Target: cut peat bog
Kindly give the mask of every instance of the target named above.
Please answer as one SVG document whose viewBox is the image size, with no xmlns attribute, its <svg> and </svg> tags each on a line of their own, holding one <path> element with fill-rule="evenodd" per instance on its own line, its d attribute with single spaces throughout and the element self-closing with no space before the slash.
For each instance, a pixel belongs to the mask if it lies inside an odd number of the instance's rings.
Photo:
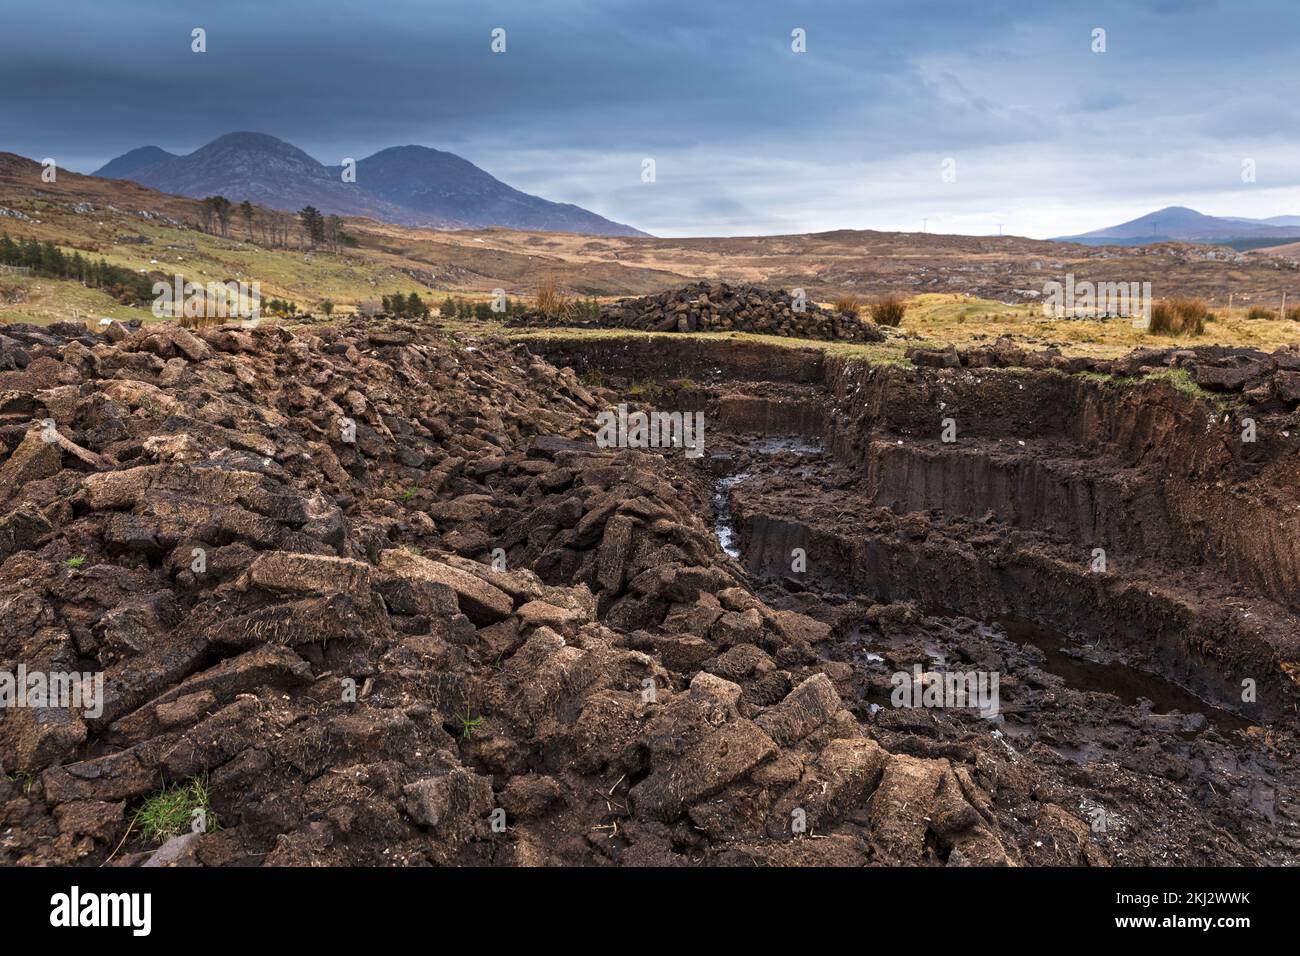
<svg viewBox="0 0 1300 956">
<path fill-rule="evenodd" d="M 19 706 L 2 725 L 5 862 L 44 864 L 533 864 L 1288 865 L 1300 856 L 1296 705 L 1300 663 L 1297 616 L 1300 352 L 1162 347 L 1099 360 L 1000 339 L 982 348 L 917 348 L 865 318 L 788 311 L 788 292 L 691 288 L 601 311 L 611 326 L 667 311 L 694 333 L 517 325 L 500 331 L 387 318 L 293 325 L 4 326 L 0 384 L 0 630 L 9 671 L 102 675 L 85 706 Z M 892 341 L 902 354 L 883 362 L 858 353 Z M 701 331 L 728 322 L 753 333 Z"/>
<path fill-rule="evenodd" d="M 1298 7 L 1277 3 L 1096 5 L 1096 19 L 1028 3 L 975 11 L 875 4 L 492 4 L 490 19 L 468 5 L 209 4 L 190 18 L 69 3 L 6 15 L 0 155 L 0 882 L 19 930 L 100 928 L 187 941 L 263 930 L 364 936 L 437 906 L 535 934 L 557 911 L 541 880 L 591 914 L 653 899 L 797 901 L 852 922 L 862 910 L 906 932 L 1060 940 L 1097 926 L 1208 929 L 1287 925 L 1300 859 L 1300 189 L 1291 170 Z M 805 881 L 823 867 L 845 905 Z"/>
</svg>

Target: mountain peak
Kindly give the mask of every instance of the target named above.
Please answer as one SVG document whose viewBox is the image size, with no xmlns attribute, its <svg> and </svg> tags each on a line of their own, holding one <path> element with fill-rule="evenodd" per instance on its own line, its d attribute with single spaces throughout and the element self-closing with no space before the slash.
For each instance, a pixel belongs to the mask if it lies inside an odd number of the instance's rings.
<svg viewBox="0 0 1300 956">
<path fill-rule="evenodd" d="M 267 161 L 269 157 L 278 162 L 287 162 L 298 166 L 312 175 L 322 175 L 327 170 L 324 166 L 304 151 L 283 140 L 268 134 L 253 132 L 237 132 L 221 135 L 182 159 L 193 161 L 201 158 L 218 157 L 220 162 L 236 162 L 255 157 L 260 161 Z"/>
<path fill-rule="evenodd" d="M 390 154 L 397 154 L 405 156 L 416 156 L 429 154 L 446 155 L 455 155 L 435 148 L 417 144 L 407 144 L 405 145 L 387 147 L 377 152 L 374 156 Z"/>
<path fill-rule="evenodd" d="M 249 131 L 241 131 L 223 134 L 205 145 L 199 150 L 216 148 L 231 149 L 265 150 L 276 152 L 306 153 L 284 140 L 269 134 Z"/>
</svg>

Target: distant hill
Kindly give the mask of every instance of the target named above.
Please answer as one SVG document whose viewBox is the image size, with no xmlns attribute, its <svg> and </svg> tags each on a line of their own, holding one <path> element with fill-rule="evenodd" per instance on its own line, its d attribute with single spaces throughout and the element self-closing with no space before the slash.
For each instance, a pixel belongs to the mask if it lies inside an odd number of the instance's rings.
<svg viewBox="0 0 1300 956">
<path fill-rule="evenodd" d="M 515 190 L 457 155 L 421 146 L 392 147 L 357 162 L 357 182 L 342 182 L 341 167 L 327 167 L 296 147 L 268 134 L 242 132 L 223 135 L 188 155 L 177 156 L 155 147 L 142 147 L 118 157 L 95 172 L 96 176 L 126 179 L 170 193 L 198 198 L 220 194 L 237 203 L 246 199 L 266 207 L 294 212 L 309 204 L 328 214 L 365 216 L 400 225 L 441 228 L 478 228 L 496 226 L 505 228 L 615 236 L 647 235 L 632 227 L 612 221 L 574 205 L 553 202 Z"/>
<path fill-rule="evenodd" d="M 1266 220 L 1209 216 L 1187 207 L 1173 206 L 1159 210 L 1122 224 L 1078 235 L 1059 237 L 1053 241 L 1073 242 L 1090 245 L 1138 245 L 1168 241 L 1227 245 L 1242 248 L 1281 243 L 1300 238 L 1300 216 L 1277 216 Z"/>
<path fill-rule="evenodd" d="M 611 221 L 575 205 L 551 202 L 510 187 L 468 161 L 452 153 L 421 146 L 391 147 L 357 162 L 357 179 L 369 192 L 389 202 L 420 213 L 428 213 L 476 227 L 505 226 L 515 229 L 629 236 L 647 234 Z M 336 177 L 342 168 L 332 167 Z"/>
<path fill-rule="evenodd" d="M 176 155 L 155 146 L 144 146 L 132 150 L 114 159 L 93 174 L 105 178 L 130 178 L 131 174 L 165 161 L 177 158 Z"/>
</svg>

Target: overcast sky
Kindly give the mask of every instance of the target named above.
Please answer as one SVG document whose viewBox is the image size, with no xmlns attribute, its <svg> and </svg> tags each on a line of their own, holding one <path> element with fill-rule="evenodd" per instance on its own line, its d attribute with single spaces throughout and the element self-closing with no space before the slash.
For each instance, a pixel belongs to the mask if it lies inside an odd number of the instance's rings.
<svg viewBox="0 0 1300 956">
<path fill-rule="evenodd" d="M 1124 0 L 1120 3 L 707 0 L 275 0 L 70 0 L 41 4 L 5 0 L 0 45 L 0 148 L 86 173 L 136 145 L 187 152 L 223 133 L 249 129 L 285 138 L 327 164 L 409 142 L 451 150 L 518 188 L 666 236 L 782 233 L 856 228 L 945 232 L 1050 237 L 1111 225 L 1167 205 L 1187 205 L 1210 214 L 1256 217 L 1300 213 L 1300 5 L 1291 0 Z M 207 53 L 191 53 L 191 30 L 206 29 Z M 491 52 L 492 29 L 506 30 L 506 52 Z M 791 31 L 806 30 L 806 53 L 793 52 Z M 656 181 L 641 182 L 645 158 L 655 160 Z M 1092 52 L 1096 28 L 1105 29 L 1105 53 Z M 1255 163 L 1256 182 L 1242 182 L 1242 162 Z"/>
</svg>

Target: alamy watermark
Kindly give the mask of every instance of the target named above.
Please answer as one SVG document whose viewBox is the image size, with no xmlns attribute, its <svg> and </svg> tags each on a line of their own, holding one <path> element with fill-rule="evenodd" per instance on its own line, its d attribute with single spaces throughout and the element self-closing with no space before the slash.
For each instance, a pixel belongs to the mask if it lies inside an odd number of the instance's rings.
<svg viewBox="0 0 1300 956">
<path fill-rule="evenodd" d="M 687 458 L 700 458 L 704 451 L 704 412 L 664 412 L 660 411 L 640 412 L 629 412 L 627 404 L 621 403 L 617 408 L 600 412 L 596 417 L 596 423 L 599 427 L 596 438 L 597 445 L 602 448 L 685 448 Z"/>
<path fill-rule="evenodd" d="M 238 281 L 199 283 L 187 282 L 181 275 L 175 275 L 171 283 L 160 281 L 153 285 L 154 299 L 152 305 L 153 315 L 158 318 L 182 318 L 237 319 L 255 322 L 260 319 L 260 282 L 247 283 Z"/>
<path fill-rule="evenodd" d="M 1127 317 L 1133 319 L 1133 326 L 1139 328 L 1149 327 L 1153 302 L 1150 282 L 1076 282 L 1073 274 L 1066 274 L 1064 283 L 1053 280 L 1044 285 L 1042 307 L 1046 318 L 1078 318 Z"/>
<path fill-rule="evenodd" d="M 978 709 L 981 717 L 990 718 L 999 714 L 999 673 L 980 671 L 958 672 L 923 671 L 919 663 L 913 666 L 912 672 L 900 671 L 891 676 L 891 703 L 898 708 Z"/>
<path fill-rule="evenodd" d="M 50 899 L 51 911 L 49 919 L 51 927 L 62 928 L 93 927 L 118 927 L 131 929 L 133 937 L 150 936 L 151 926 L 152 894 L 148 892 L 82 892 L 78 885 L 73 885 L 68 893 L 55 893 Z"/>
<path fill-rule="evenodd" d="M 16 672 L 0 671 L 0 708 L 57 708 L 82 711 L 85 716 L 93 719 L 102 715 L 104 696 L 103 692 L 104 674 L 100 672 L 29 671 L 25 664 L 19 663 Z"/>
</svg>

